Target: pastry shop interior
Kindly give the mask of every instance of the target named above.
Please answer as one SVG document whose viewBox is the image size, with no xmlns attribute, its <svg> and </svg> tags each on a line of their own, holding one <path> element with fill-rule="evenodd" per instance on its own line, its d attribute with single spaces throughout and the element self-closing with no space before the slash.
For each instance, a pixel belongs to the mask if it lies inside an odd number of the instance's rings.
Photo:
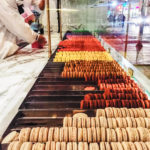
<svg viewBox="0 0 150 150">
<path fill-rule="evenodd" d="M 0 5 L 0 109 L 0 150 L 150 150 L 150 0 L 12 0 L 1 0 Z M 15 23 L 13 17 L 17 18 Z"/>
</svg>

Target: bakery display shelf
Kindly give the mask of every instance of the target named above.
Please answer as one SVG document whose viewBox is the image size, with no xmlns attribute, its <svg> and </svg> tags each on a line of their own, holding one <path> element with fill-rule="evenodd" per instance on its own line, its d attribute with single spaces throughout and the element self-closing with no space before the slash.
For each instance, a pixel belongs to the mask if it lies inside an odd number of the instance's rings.
<svg viewBox="0 0 150 150">
<path fill-rule="evenodd" d="M 55 101 L 50 101 L 46 102 L 42 101 L 36 102 L 37 101 L 33 102 L 32 101 L 30 102 L 31 101 L 27 102 L 19 109 L 40 109 L 42 107 L 44 109 L 59 108 L 57 109 L 62 108 L 67 108 L 71 106 L 71 108 L 79 108 L 80 106 L 80 101 L 57 101 L 59 102 Z"/>
</svg>

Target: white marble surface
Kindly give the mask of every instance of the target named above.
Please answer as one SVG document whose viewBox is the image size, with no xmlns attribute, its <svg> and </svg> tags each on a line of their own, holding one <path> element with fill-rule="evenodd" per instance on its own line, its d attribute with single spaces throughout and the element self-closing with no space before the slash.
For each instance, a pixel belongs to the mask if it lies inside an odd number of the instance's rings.
<svg viewBox="0 0 150 150">
<path fill-rule="evenodd" d="M 43 49 L 31 49 L 31 46 L 27 46 L 21 50 L 15 55 L 4 60 L 0 60 L 0 128 L 0 138 L 4 132 L 11 121 L 17 112 L 20 105 L 29 91 L 40 73 L 46 64 L 48 60 L 48 50 L 47 46 Z M 52 37 L 52 50 L 54 51 L 56 48 L 58 44 L 59 40 L 59 35 L 57 34 L 53 34 Z"/>
</svg>

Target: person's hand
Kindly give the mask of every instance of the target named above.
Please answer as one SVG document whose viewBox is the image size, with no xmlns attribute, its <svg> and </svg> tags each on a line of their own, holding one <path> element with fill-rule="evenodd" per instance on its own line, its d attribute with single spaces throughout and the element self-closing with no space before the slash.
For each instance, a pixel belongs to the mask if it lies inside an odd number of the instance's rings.
<svg viewBox="0 0 150 150">
<path fill-rule="evenodd" d="M 39 35 L 37 42 L 40 44 L 38 45 L 44 46 L 47 42 L 46 38 L 42 35 Z"/>
<path fill-rule="evenodd" d="M 41 0 L 39 4 L 39 8 L 40 10 L 44 10 L 45 8 L 45 0 Z"/>
</svg>

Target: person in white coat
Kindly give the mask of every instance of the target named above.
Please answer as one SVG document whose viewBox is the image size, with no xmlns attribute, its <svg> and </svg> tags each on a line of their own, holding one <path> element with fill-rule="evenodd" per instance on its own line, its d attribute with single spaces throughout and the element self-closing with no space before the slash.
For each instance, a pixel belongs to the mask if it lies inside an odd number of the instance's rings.
<svg viewBox="0 0 150 150">
<path fill-rule="evenodd" d="M 0 59 L 3 59 L 14 54 L 18 49 L 18 47 L 16 43 L 17 41 L 17 39 L 21 39 L 29 43 L 33 43 L 36 41 L 38 41 L 41 45 L 45 45 L 46 43 L 46 39 L 41 35 L 39 35 L 32 30 L 29 25 L 25 23 L 23 17 L 19 14 L 17 6 L 16 0 L 0 0 Z"/>
</svg>

